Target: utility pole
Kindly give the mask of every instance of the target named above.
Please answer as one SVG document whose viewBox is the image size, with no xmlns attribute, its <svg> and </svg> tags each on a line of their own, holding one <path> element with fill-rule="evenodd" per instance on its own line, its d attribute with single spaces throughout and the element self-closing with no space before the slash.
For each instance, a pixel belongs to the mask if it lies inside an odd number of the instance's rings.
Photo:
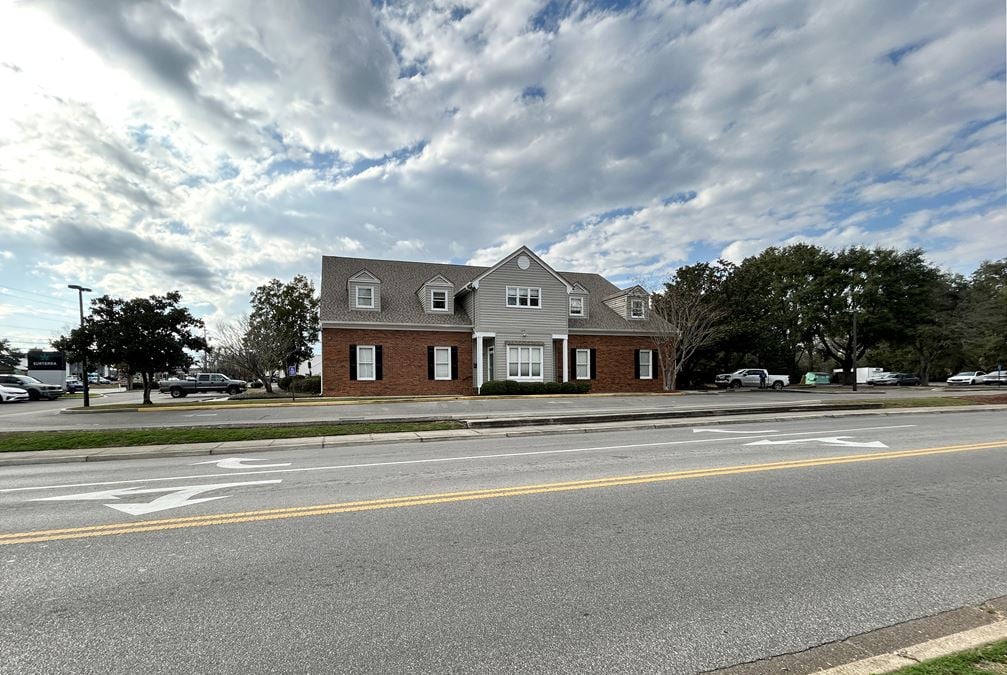
<svg viewBox="0 0 1007 675">
<path fill-rule="evenodd" d="M 852 357 L 853 371 L 853 382 L 852 389 L 855 393 L 858 389 L 857 376 L 857 310 L 854 305 L 853 310 L 852 337 L 853 347 Z"/>
<path fill-rule="evenodd" d="M 84 401 L 83 405 L 85 408 L 89 407 L 89 383 L 87 359 L 87 346 L 82 344 L 81 355 L 83 375 L 82 379 L 83 387 Z M 68 288 L 78 290 L 81 333 L 83 334 L 84 325 L 83 302 L 83 292 L 92 292 L 92 289 L 76 285 L 68 285 Z"/>
</svg>

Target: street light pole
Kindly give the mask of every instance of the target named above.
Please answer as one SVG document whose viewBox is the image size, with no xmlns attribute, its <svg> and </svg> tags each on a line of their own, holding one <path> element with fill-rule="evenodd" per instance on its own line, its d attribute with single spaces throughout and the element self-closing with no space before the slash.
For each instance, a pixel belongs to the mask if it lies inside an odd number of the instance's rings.
<svg viewBox="0 0 1007 675">
<path fill-rule="evenodd" d="M 81 355 L 82 367 L 83 372 L 82 377 L 84 400 L 83 404 L 85 408 L 89 407 L 89 384 L 87 360 L 87 350 L 86 345 L 82 345 Z M 80 322 L 81 330 L 83 335 L 84 324 L 83 303 L 83 292 L 92 292 L 92 289 L 76 285 L 68 285 L 68 288 L 78 290 L 79 300 Z"/>
<path fill-rule="evenodd" d="M 853 380 L 852 389 L 855 393 L 858 389 L 857 376 L 857 309 L 854 304 L 853 309 L 852 336 L 853 348 L 852 356 Z"/>
</svg>

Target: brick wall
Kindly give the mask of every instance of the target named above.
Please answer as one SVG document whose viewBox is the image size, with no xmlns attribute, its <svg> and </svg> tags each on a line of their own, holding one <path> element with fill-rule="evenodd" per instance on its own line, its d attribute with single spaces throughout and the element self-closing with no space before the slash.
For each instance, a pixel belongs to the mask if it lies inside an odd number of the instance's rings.
<svg viewBox="0 0 1007 675">
<path fill-rule="evenodd" d="M 662 384 L 656 351 L 652 340 L 647 337 L 570 335 L 568 341 L 568 349 L 596 349 L 596 379 L 591 381 L 592 386 L 591 391 L 597 393 L 634 392 L 662 392 Z M 653 349 L 653 379 L 649 380 L 636 379 L 635 354 L 636 349 Z M 570 358 L 570 379 L 575 380 L 575 369 L 574 358 Z"/>
<path fill-rule="evenodd" d="M 473 371 L 473 341 L 470 332 L 416 331 L 324 328 L 322 332 L 323 396 L 390 396 L 399 395 L 474 394 Z M 349 345 L 382 345 L 383 379 L 379 381 L 352 381 L 349 376 Z M 427 346 L 458 347 L 458 380 L 428 380 Z"/>
</svg>

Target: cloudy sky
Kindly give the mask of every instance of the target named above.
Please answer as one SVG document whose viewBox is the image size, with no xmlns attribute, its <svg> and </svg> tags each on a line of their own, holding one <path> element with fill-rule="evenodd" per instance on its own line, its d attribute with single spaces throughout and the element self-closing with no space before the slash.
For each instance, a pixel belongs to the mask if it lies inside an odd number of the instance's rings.
<svg viewBox="0 0 1007 675">
<path fill-rule="evenodd" d="M 557 268 L 598 271 L 621 283 L 665 277 L 679 265 L 722 257 L 738 261 L 770 245 L 807 241 L 834 248 L 857 244 L 925 248 L 932 262 L 968 274 L 982 260 L 1007 256 L 1005 9 L 1003 0 L 958 0 L 954 2 L 759 0 L 744 2 L 491 0 L 423 3 L 343 0 L 266 1 L 242 0 L 0 0 L 0 332 L 22 348 L 43 343 L 74 320 L 77 305 L 67 282 L 126 297 L 179 289 L 194 312 L 213 324 L 247 309 L 248 294 L 258 283 L 303 273 L 317 279 L 322 254 L 490 264 L 520 244 L 529 244 Z"/>
</svg>

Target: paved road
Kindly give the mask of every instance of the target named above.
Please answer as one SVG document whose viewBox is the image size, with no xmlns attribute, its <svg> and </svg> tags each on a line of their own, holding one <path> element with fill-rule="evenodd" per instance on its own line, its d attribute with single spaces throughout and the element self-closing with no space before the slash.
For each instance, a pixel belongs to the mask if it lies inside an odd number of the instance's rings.
<svg viewBox="0 0 1007 675">
<path fill-rule="evenodd" d="M 454 416 L 462 419 L 498 415 L 532 415 L 637 410 L 688 409 L 707 409 L 772 405 L 786 406 L 801 403 L 834 402 L 853 399 L 879 400 L 891 398 L 999 393 L 995 389 L 979 387 L 966 391 L 951 391 L 942 386 L 930 388 L 901 388 L 891 389 L 861 388 L 860 392 L 828 390 L 822 391 L 757 391 L 693 393 L 680 396 L 639 396 L 485 399 L 402 402 L 324 406 L 234 408 L 211 410 L 180 409 L 93 415 L 76 415 L 60 414 L 67 402 L 36 402 L 0 407 L 0 431 L 63 429 L 97 429 L 184 426 L 214 426 L 317 422 L 333 422 L 370 416 L 400 417 Z M 127 401 L 139 403 L 139 395 L 134 392 L 110 395 L 98 401 L 98 405 Z M 171 402 L 170 398 L 156 394 L 155 402 Z M 217 397 L 209 394 L 208 401 Z"/>
<path fill-rule="evenodd" d="M 1007 594 L 1007 419 L 996 412 L 849 420 L 819 419 L 761 425 L 449 442 L 264 453 L 232 469 L 189 458 L 9 468 L 0 479 L 0 659 L 3 672 L 633 672 L 690 673 L 817 645 L 878 627 Z"/>
</svg>

